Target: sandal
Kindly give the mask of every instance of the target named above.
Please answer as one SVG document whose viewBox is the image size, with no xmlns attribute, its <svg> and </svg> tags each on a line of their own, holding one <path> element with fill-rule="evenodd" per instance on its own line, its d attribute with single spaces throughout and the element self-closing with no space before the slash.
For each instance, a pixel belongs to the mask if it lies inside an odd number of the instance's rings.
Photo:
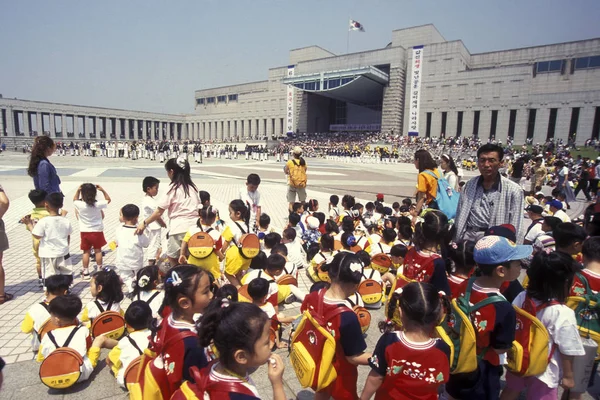
<svg viewBox="0 0 600 400">
<path fill-rule="evenodd" d="M 15 295 L 4 292 L 6 293 L 0 297 L 0 305 L 3 304 L 8 301 L 12 300 L 15 297 L 13 296 Z"/>
</svg>

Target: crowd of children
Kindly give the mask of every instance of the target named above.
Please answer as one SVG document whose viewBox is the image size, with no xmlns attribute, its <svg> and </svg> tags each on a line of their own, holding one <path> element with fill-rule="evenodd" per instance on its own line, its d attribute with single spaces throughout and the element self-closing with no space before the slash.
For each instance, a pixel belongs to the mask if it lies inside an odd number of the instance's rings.
<svg viewBox="0 0 600 400">
<path fill-rule="evenodd" d="M 79 381 L 87 380 L 97 365 L 102 349 L 111 349 L 106 360 L 118 383 L 129 391 L 132 399 L 194 398 L 190 394 L 208 393 L 213 398 L 248 399 L 261 398 L 250 374 L 260 365 L 267 364 L 273 399 L 284 399 L 283 360 L 271 350 L 290 347 L 292 359 L 298 358 L 307 323 L 320 324 L 323 334 L 333 341 L 330 366 L 321 365 L 326 352 L 310 355 L 316 368 L 330 368 L 336 373 L 320 384 L 321 374 L 311 383 L 316 399 L 436 399 L 440 395 L 456 399 L 517 399 L 526 389 L 528 399 L 556 399 L 561 385 L 567 399 L 579 399 L 586 388 L 576 382 L 593 380 L 599 362 L 591 362 L 592 373 L 579 365 L 585 352 L 580 316 L 572 310 L 587 303 L 587 317 L 598 325 L 598 315 L 588 309 L 600 289 L 600 239 L 573 223 L 546 216 L 534 205 L 527 208 L 533 223 L 526 236 L 527 245 L 517 245 L 514 226 L 492 227 L 479 242 L 452 242 L 453 228 L 445 213 L 430 209 L 417 216 L 410 198 L 388 207 L 381 196 L 363 206 L 352 195 L 332 196 L 326 208 L 314 200 L 293 204 L 286 228 L 276 231 L 260 202 L 260 176 L 251 173 L 238 197 L 228 203 L 228 222 L 222 221 L 207 192 L 198 191 L 191 179 L 189 163 L 182 159 L 173 159 L 164 164 L 171 182 L 164 195 L 159 196 L 159 179 L 147 176 L 142 182 L 143 202 L 120 207 L 120 224 L 110 245 L 117 253 L 114 267 L 103 264 L 103 211 L 112 200 L 102 186 L 86 183 L 77 188 L 73 203 L 78 220 L 83 254 L 81 276 L 89 282 L 93 300 L 85 305 L 69 290 L 74 276 L 68 247 L 73 230 L 65 216 L 63 195 L 31 191 L 34 212 L 22 219 L 33 236 L 33 252 L 39 260 L 38 274 L 47 294 L 44 302 L 32 306 L 25 316 L 21 331 L 32 334 L 32 346 L 40 362 L 65 346 L 76 351 L 82 359 Z M 510 367 L 520 335 L 522 309 L 530 313 L 547 334 L 545 369 L 534 376 Z M 477 356 L 469 371 L 458 365 L 469 339 L 450 337 L 460 306 L 466 307 L 463 317 L 475 328 L 470 344 Z M 99 334 L 97 321 L 106 320 L 107 313 L 123 323 L 123 331 Z M 278 310 L 281 304 L 299 302 L 301 315 L 286 315 Z M 374 349 L 368 349 L 363 335 L 379 329 L 382 334 Z M 385 306 L 385 320 L 371 324 L 369 310 Z M 297 284 L 301 271 L 314 282 L 308 294 Z M 371 369 L 359 396 L 358 369 L 361 365 Z M 557 214 L 559 199 L 547 199 L 548 210 Z M 121 305 L 126 295 L 133 301 L 126 309 Z M 508 364 L 505 389 L 499 384 Z M 288 342 L 285 326 L 294 326 Z M 291 362 L 298 375 L 302 366 Z M 160 258 L 166 259 L 167 268 L 161 268 Z M 131 374 L 131 365 L 137 365 L 138 373 Z M 528 268 L 524 282 L 520 270 Z M 170 227 L 166 240 L 162 228 Z"/>
</svg>

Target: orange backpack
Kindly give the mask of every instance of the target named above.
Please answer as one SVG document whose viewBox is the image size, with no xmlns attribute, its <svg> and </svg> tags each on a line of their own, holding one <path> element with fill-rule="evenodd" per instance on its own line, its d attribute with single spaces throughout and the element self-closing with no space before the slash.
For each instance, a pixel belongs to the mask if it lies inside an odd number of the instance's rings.
<svg viewBox="0 0 600 400">
<path fill-rule="evenodd" d="M 109 311 L 112 306 L 112 302 L 109 303 L 106 312 L 98 300 L 95 300 L 95 304 L 101 312 L 98 316 L 94 318 L 91 325 L 90 332 L 93 338 L 103 335 L 116 340 L 122 337 L 125 331 L 125 321 L 123 317 L 119 312 Z"/>
<path fill-rule="evenodd" d="M 81 324 L 73 329 L 67 338 L 63 346 L 58 345 L 52 332 L 48 332 L 47 335 L 56 348 L 56 349 L 45 358 L 40 366 L 39 375 L 43 384 L 50 388 L 57 389 L 64 389 L 73 386 L 78 380 L 82 373 L 81 368 L 83 364 L 83 357 L 75 350 L 68 347 L 71 341 L 81 326 Z"/>
<path fill-rule="evenodd" d="M 206 258 L 214 252 L 215 244 L 214 240 L 210 234 L 213 229 L 209 228 L 205 233 L 200 226 L 201 231 L 196 233 L 189 238 L 188 245 L 188 250 L 190 254 L 194 257 L 198 259 L 202 259 Z"/>
<path fill-rule="evenodd" d="M 367 332 L 370 326 L 371 320 L 371 315 L 369 311 L 364 307 L 360 306 L 357 301 L 353 301 L 350 297 L 346 299 L 352 305 L 352 309 L 357 316 L 361 327 L 361 330 L 363 334 Z M 359 296 L 355 292 L 355 296 Z"/>
<path fill-rule="evenodd" d="M 372 268 L 383 274 L 389 271 L 389 270 L 392 265 L 392 261 L 390 256 L 384 253 L 379 253 L 374 255 L 371 259 L 371 268 Z"/>
<path fill-rule="evenodd" d="M 129 364 L 125 370 L 124 375 L 124 381 L 125 387 L 129 390 L 130 385 L 133 385 L 136 381 L 140 368 L 142 357 L 144 353 L 133 339 L 128 335 L 126 337 L 130 342 L 135 349 L 139 352 L 139 356 L 132 360 Z"/>
<path fill-rule="evenodd" d="M 383 287 L 381 283 L 373 279 L 372 280 L 375 270 L 371 268 L 371 272 L 368 277 L 363 274 L 364 280 L 359 284 L 358 288 L 358 292 L 363 300 L 365 306 L 373 308 L 379 308 L 381 304 L 383 297 Z"/>
<path fill-rule="evenodd" d="M 232 242 L 237 246 L 241 256 L 246 259 L 251 259 L 255 257 L 259 254 L 260 250 L 260 241 L 257 235 L 253 233 L 245 233 L 245 232 L 237 221 L 233 222 L 238 226 L 239 230 L 243 233 L 241 237 L 237 243 L 234 237 Z"/>
</svg>

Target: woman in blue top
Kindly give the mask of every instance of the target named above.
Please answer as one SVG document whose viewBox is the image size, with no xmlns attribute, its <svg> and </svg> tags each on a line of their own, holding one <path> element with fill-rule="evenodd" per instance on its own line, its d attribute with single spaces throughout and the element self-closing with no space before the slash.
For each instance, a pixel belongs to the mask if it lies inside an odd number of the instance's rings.
<svg viewBox="0 0 600 400">
<path fill-rule="evenodd" d="M 31 156 L 28 169 L 28 175 L 33 178 L 35 189 L 44 190 L 48 194 L 59 192 L 61 191 L 59 186 L 61 182 L 55 168 L 47 158 L 55 152 L 56 146 L 51 138 L 47 136 L 40 136 L 35 138 L 31 152 Z"/>
</svg>

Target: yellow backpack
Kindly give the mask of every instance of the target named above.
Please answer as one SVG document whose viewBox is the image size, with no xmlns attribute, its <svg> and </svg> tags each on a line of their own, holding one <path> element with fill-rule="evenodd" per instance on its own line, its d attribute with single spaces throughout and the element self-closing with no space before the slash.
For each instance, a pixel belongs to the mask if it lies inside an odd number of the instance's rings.
<svg viewBox="0 0 600 400">
<path fill-rule="evenodd" d="M 584 286 L 585 293 L 577 296 L 571 296 L 566 299 L 566 305 L 570 308 L 574 310 L 578 328 L 581 337 L 586 338 L 590 338 L 599 344 L 596 360 L 600 360 L 600 293 L 596 293 L 592 292 L 588 281 L 583 274 L 577 272 L 576 276 Z"/>
<path fill-rule="evenodd" d="M 295 160 L 291 160 L 292 165 L 289 169 L 289 173 L 290 185 L 295 188 L 305 188 L 307 184 L 306 165 L 303 159 L 300 159 L 300 161 Z"/>
</svg>

